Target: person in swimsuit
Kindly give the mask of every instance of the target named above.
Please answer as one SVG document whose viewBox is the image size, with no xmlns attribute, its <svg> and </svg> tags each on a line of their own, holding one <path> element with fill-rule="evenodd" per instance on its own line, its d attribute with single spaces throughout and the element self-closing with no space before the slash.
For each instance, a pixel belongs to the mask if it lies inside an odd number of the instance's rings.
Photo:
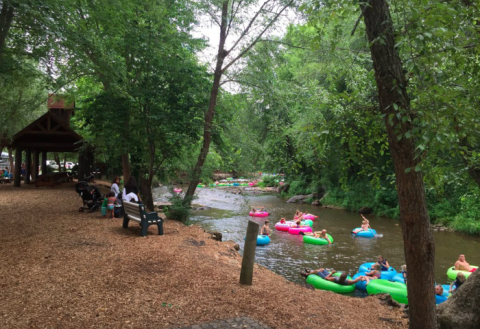
<svg viewBox="0 0 480 329">
<path fill-rule="evenodd" d="M 353 285 L 358 282 L 361 281 L 365 281 L 366 279 L 366 277 L 364 276 L 360 276 L 353 280 L 349 280 L 347 279 L 348 275 L 346 272 L 344 272 L 338 277 L 331 277 L 328 279 L 326 280 L 332 281 L 338 284 L 343 285 Z"/>
<path fill-rule="evenodd" d="M 451 283 L 449 290 L 450 293 L 452 293 L 458 290 L 459 287 L 464 283 L 466 279 L 464 274 L 461 272 L 460 271 L 457 275 L 456 279 Z"/>
<path fill-rule="evenodd" d="M 267 211 L 265 209 L 265 207 L 261 206 L 263 207 L 259 207 L 257 208 L 253 207 L 251 208 L 251 212 L 255 213 L 258 212 L 263 212 Z"/>
<path fill-rule="evenodd" d="M 115 193 L 114 191 L 110 191 L 108 195 L 107 214 L 107 218 L 109 217 L 113 219 L 114 217 L 114 210 L 116 199 Z"/>
<path fill-rule="evenodd" d="M 265 222 L 261 229 L 261 235 L 265 235 L 270 236 L 271 232 L 270 228 L 269 227 L 269 220 L 265 220 Z"/>
<path fill-rule="evenodd" d="M 348 274 L 344 272 L 338 277 L 331 276 L 337 272 L 334 270 L 330 272 L 323 268 L 321 268 L 317 270 L 311 270 L 305 269 L 305 271 L 301 272 L 302 276 L 307 277 L 310 275 L 315 274 L 328 281 L 331 281 L 341 285 L 352 285 L 356 283 L 357 282 L 366 280 L 364 276 L 360 276 L 354 280 L 347 280 Z"/>
<path fill-rule="evenodd" d="M 281 218 L 280 222 L 281 224 L 285 224 L 286 223 L 286 219 L 285 218 Z"/>
<path fill-rule="evenodd" d="M 472 268 L 468 262 L 466 261 L 465 256 L 464 254 L 460 254 L 458 259 L 455 264 L 455 270 L 460 271 L 462 271 L 475 272 L 476 268 Z"/>
<path fill-rule="evenodd" d="M 380 255 L 378 257 L 378 262 L 377 260 L 376 264 L 379 264 L 381 268 L 381 271 L 388 271 L 390 267 L 390 266 L 387 260 L 382 257 L 384 256 Z"/>
<path fill-rule="evenodd" d="M 309 235 L 313 236 L 317 238 L 321 238 L 326 240 L 329 243 L 327 244 L 331 244 L 331 242 L 328 236 L 327 235 L 327 230 L 325 229 L 320 230 L 322 231 L 316 231 L 312 233 L 305 233 L 305 235 Z"/>
<path fill-rule="evenodd" d="M 380 265 L 377 263 L 375 264 L 374 264 L 371 271 L 365 273 L 366 284 L 368 285 L 368 283 L 372 280 L 381 278 L 381 273 L 380 269 L 381 269 Z"/>
<path fill-rule="evenodd" d="M 446 301 L 448 297 L 443 294 L 444 292 L 444 290 L 442 286 L 440 285 L 436 285 L 434 289 L 435 293 L 435 296 L 436 304 L 438 304 L 442 303 Z"/>
<path fill-rule="evenodd" d="M 407 267 L 406 265 L 402 265 L 401 268 L 401 273 L 404 280 L 405 284 L 407 284 Z"/>
</svg>

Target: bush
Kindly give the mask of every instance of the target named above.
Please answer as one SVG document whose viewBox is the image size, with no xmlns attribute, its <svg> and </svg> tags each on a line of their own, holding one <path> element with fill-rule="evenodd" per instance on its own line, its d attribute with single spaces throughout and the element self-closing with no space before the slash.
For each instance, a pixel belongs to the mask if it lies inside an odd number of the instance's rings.
<svg viewBox="0 0 480 329">
<path fill-rule="evenodd" d="M 159 187 L 160 181 L 157 176 L 154 176 L 152 179 L 152 187 Z"/>
<path fill-rule="evenodd" d="M 309 191 L 307 182 L 303 179 L 299 180 L 296 180 L 291 182 L 288 194 L 292 196 L 297 195 L 305 194 L 309 194 L 310 191 Z"/>
<path fill-rule="evenodd" d="M 264 176 L 262 181 L 266 187 L 273 187 L 278 186 L 278 183 L 274 180 L 276 180 L 275 176 Z"/>
<path fill-rule="evenodd" d="M 189 217 L 191 209 L 189 205 L 191 200 L 186 199 L 182 197 L 178 194 L 173 191 L 173 188 L 168 188 L 172 196 L 167 199 L 173 204 L 167 207 L 165 213 L 168 218 L 180 221 L 185 224 L 189 225 Z"/>
<path fill-rule="evenodd" d="M 471 192 L 466 194 L 460 198 L 461 206 L 460 212 L 456 215 L 450 225 L 455 230 L 470 234 L 474 234 L 476 235 L 480 234 L 480 210 L 478 198 L 480 192 L 478 187 Z"/>
</svg>

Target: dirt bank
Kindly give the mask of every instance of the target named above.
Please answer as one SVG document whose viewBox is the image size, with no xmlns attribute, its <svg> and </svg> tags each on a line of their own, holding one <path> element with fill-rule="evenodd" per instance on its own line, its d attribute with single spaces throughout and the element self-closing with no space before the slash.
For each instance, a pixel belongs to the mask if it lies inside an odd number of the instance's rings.
<svg viewBox="0 0 480 329">
<path fill-rule="evenodd" d="M 150 228 L 148 237 L 140 238 L 138 225 L 133 224 L 128 230 L 122 228 L 120 219 L 103 219 L 98 212 L 91 214 L 77 212 L 82 201 L 73 188 L 72 182 L 57 188 L 36 188 L 27 186 L 15 189 L 10 185 L 0 186 L 0 328 L 48 327 L 53 328 L 83 328 L 96 327 L 173 328 L 220 319 L 247 316 L 257 319 L 274 328 L 304 328 L 308 327 L 351 328 L 405 328 L 399 312 L 380 305 L 376 298 L 357 299 L 328 292 L 307 290 L 260 266 L 256 266 L 253 286 L 238 285 L 241 257 L 233 248 L 233 243 L 221 243 L 211 240 L 201 228 L 194 226 L 186 227 L 172 221 L 165 222 L 165 236 L 158 236 L 154 227 Z"/>
</svg>

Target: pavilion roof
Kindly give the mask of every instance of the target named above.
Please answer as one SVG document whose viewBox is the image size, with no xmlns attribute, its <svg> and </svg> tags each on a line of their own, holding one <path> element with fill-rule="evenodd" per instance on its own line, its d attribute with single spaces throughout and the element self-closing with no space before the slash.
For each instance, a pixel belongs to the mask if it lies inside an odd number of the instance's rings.
<svg viewBox="0 0 480 329">
<path fill-rule="evenodd" d="M 39 118 L 13 136 L 13 139 L 10 146 L 15 147 L 20 147 L 24 149 L 28 149 L 51 152 L 75 152 L 82 144 L 83 138 L 72 129 L 63 123 L 60 119 L 50 112 L 47 112 Z"/>
</svg>

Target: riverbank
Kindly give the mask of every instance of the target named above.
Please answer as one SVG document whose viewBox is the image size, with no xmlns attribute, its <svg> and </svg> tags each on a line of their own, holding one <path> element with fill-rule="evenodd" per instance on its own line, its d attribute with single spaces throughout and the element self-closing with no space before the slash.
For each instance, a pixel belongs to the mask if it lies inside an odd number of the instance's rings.
<svg viewBox="0 0 480 329">
<path fill-rule="evenodd" d="M 1 287 L 0 327 L 5 328 L 46 327 L 72 328 L 85 327 L 143 327 L 172 328 L 230 318 L 245 316 L 257 319 L 274 328 L 332 327 L 351 328 L 405 328 L 406 324 L 399 310 L 382 306 L 376 297 L 362 299 L 347 297 L 324 291 L 312 291 L 293 283 L 261 266 L 255 265 L 254 286 L 243 286 L 238 283 L 241 259 L 232 242 L 221 243 L 213 240 L 198 226 L 184 226 L 178 222 L 167 220 L 164 227 L 165 236 L 157 236 L 155 227 L 150 227 L 148 236 L 141 239 L 138 225 L 133 224 L 126 230 L 122 228 L 120 219 L 103 219 L 99 213 L 78 213 L 81 199 L 75 192 L 71 182 L 58 187 L 37 189 L 31 186 L 14 189 L 12 185 L 0 186 L 0 235 Z"/>
</svg>

